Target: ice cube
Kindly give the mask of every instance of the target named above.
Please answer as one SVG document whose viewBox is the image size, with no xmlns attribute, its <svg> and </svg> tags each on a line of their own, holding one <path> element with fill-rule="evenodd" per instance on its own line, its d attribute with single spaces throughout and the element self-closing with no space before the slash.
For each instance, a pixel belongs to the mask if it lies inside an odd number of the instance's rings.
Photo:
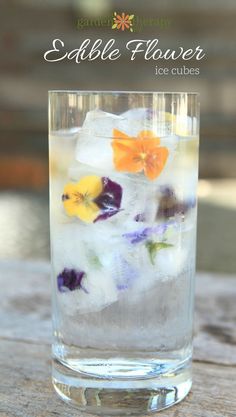
<svg viewBox="0 0 236 417">
<path fill-rule="evenodd" d="M 167 277 L 171 278 L 176 277 L 182 272 L 187 260 L 187 251 L 185 250 L 181 247 L 177 245 L 176 247 L 172 247 L 163 249 L 157 252 L 156 259 L 155 261 L 158 274 L 163 277 Z"/>
<path fill-rule="evenodd" d="M 102 255 L 106 257 L 107 253 L 111 249 L 116 247 L 117 241 L 117 237 L 120 233 L 119 229 L 107 220 L 103 222 L 92 223 L 88 225 L 78 220 L 75 222 L 54 225 L 51 235 L 54 269 L 57 276 L 64 268 L 77 268 L 85 272 L 91 268 L 92 264 L 91 257 L 97 256 L 99 260 Z"/>
<path fill-rule="evenodd" d="M 117 301 L 118 297 L 118 292 L 115 284 L 109 275 L 105 271 L 101 270 L 94 270 L 90 269 L 90 270 L 86 277 L 83 281 L 83 285 L 86 289 L 87 292 L 83 291 L 83 289 L 79 289 L 59 294 L 58 299 L 63 309 L 65 309 L 65 314 L 73 316 L 77 314 L 83 314 L 93 312 L 97 312 L 102 310 L 109 305 Z"/>
<path fill-rule="evenodd" d="M 119 221 L 123 223 L 124 230 L 129 229 L 129 227 L 133 228 L 137 226 L 137 220 L 140 220 L 139 216 L 142 215 L 144 220 L 147 222 L 152 222 L 154 221 L 157 209 L 157 202 L 155 190 L 156 190 L 156 185 L 148 182 L 141 176 L 124 175 L 120 175 L 120 177 L 112 176 L 113 179 L 117 178 L 117 182 L 121 185 L 123 191 L 121 209 L 122 209 L 119 215 Z"/>
<path fill-rule="evenodd" d="M 114 280 L 116 287 L 119 291 L 125 291 L 135 286 L 135 281 L 140 280 L 140 272 L 138 269 L 137 265 L 134 265 L 126 259 L 125 254 L 121 252 L 116 250 L 113 254 L 109 267 L 109 270 Z"/>
<path fill-rule="evenodd" d="M 131 137 L 136 137 L 140 131 L 145 130 L 149 130 L 152 126 L 152 121 L 150 121 L 146 108 L 134 108 L 129 110 L 118 115 L 111 113 L 106 112 L 99 110 L 94 110 L 87 113 L 84 123 L 81 130 L 85 133 L 93 135 L 100 137 L 112 138 L 112 133 L 113 129 L 119 130 Z"/>
<path fill-rule="evenodd" d="M 90 133 L 81 132 L 78 139 L 75 153 L 76 153 L 75 159 L 81 163 L 89 165 L 95 168 L 101 168 L 106 167 L 107 171 L 113 170 L 113 153 L 111 143 L 111 138 L 100 136 L 94 136 Z"/>
<path fill-rule="evenodd" d="M 160 146 L 168 147 L 169 153 L 167 164 L 168 165 L 172 159 L 178 142 L 178 137 L 175 135 L 170 135 L 169 129 L 167 135 L 167 130 L 163 130 L 162 123 L 161 126 L 158 119 L 149 119 L 148 116 L 147 109 L 143 108 L 138 108 L 136 109 L 131 109 L 120 115 L 120 116 L 98 110 L 91 111 L 87 113 L 84 123 L 80 131 L 75 153 L 75 159 L 81 163 L 89 165 L 101 169 L 106 168 L 107 172 L 114 171 L 115 169 L 113 160 L 114 156 L 112 147 L 113 129 L 116 129 L 132 138 L 136 138 L 141 131 L 146 130 L 150 130 L 159 138 L 161 130 L 161 141 Z"/>
<path fill-rule="evenodd" d="M 133 222 L 137 222 L 140 215 L 144 216 L 146 222 L 154 222 L 158 206 L 158 182 L 153 182 L 147 181 L 143 175 L 124 174 L 111 171 L 109 172 L 105 167 L 101 168 L 97 168 L 77 162 L 74 162 L 71 166 L 68 174 L 70 179 L 74 181 L 79 181 L 84 176 L 93 175 L 97 175 L 101 177 L 107 177 L 112 181 L 120 185 L 122 190 L 122 196 L 120 210 L 121 211 L 105 221 L 115 223 L 118 221 L 124 225 L 124 229 L 129 226 L 125 223 Z"/>
<path fill-rule="evenodd" d="M 100 259 L 100 254 L 106 247 L 108 241 L 106 233 L 99 237 L 99 232 L 104 231 L 95 224 L 88 226 L 82 224 L 68 223 L 69 224 L 57 225 L 52 232 L 51 240 L 52 240 L 53 267 L 55 278 L 66 268 L 84 272 L 85 276 L 83 279 L 83 286 L 86 290 L 86 292 L 81 289 L 59 294 L 59 298 L 61 298 L 64 306 L 69 309 L 68 314 L 73 314 L 74 311 L 86 312 L 91 311 L 98 311 L 117 300 L 117 291 L 115 283 L 109 273 L 104 269 Z M 109 230 L 110 243 L 112 238 Z M 98 229 L 96 234 L 94 229 Z"/>
<path fill-rule="evenodd" d="M 119 130 L 131 137 L 137 137 L 140 132 L 140 131 L 147 130 L 152 130 L 151 128 L 152 126 L 150 121 L 148 117 L 148 113 L 146 108 L 134 108 L 120 114 L 122 118 L 119 122 L 115 128 Z"/>
<path fill-rule="evenodd" d="M 191 263 L 192 256 L 194 256 L 194 232 L 193 225 L 189 222 L 182 222 L 180 218 L 179 220 L 172 221 L 172 225 L 167 229 L 164 235 L 165 239 L 165 242 L 171 245 L 170 247 L 166 247 L 162 249 L 157 251 L 155 259 L 156 270 L 160 277 L 164 277 L 167 279 L 172 278 L 176 278 L 186 269 L 188 264 Z"/>
<path fill-rule="evenodd" d="M 182 168 L 180 169 L 177 167 L 173 166 L 173 169 L 168 169 L 160 178 L 159 184 L 160 188 L 160 192 L 165 189 L 172 189 L 178 201 L 189 204 L 194 207 L 196 199 L 196 191 L 197 187 L 198 175 L 197 169 L 190 169 L 192 170 Z M 160 195 L 161 198 L 161 192 Z"/>
<path fill-rule="evenodd" d="M 150 110 L 149 111 L 151 124 L 152 122 L 153 130 L 160 136 L 166 136 L 173 135 L 184 136 L 195 135 L 197 132 L 197 120 L 195 117 L 191 117 L 186 114 L 186 109 L 184 109 L 184 112 L 176 114 L 156 109 Z"/>
<path fill-rule="evenodd" d="M 86 117 L 81 129 L 81 132 L 86 133 L 92 136 L 95 136 L 108 138 L 112 138 L 112 131 L 119 121 L 123 120 L 123 117 L 112 113 L 105 112 L 101 110 L 92 110 L 92 111 L 87 112 Z"/>
<path fill-rule="evenodd" d="M 155 109 L 147 108 L 133 108 L 121 114 L 122 118 L 119 122 L 117 128 L 121 130 L 124 129 L 124 132 L 131 136 L 137 136 L 141 130 L 149 130 L 159 137 L 176 136 L 175 128 L 176 120 L 175 116 L 170 113 L 161 111 Z"/>
<path fill-rule="evenodd" d="M 119 119 L 123 119 L 119 116 L 98 110 L 94 110 L 87 113 L 86 117 L 78 138 L 75 154 L 75 157 L 78 161 L 96 168 L 102 168 L 106 167 L 108 171 L 113 169 L 113 155 L 111 143 L 114 129 Z"/>
<path fill-rule="evenodd" d="M 150 290 L 159 280 L 163 280 L 176 278 L 182 271 L 189 257 L 189 252 L 192 244 L 191 237 L 192 230 L 187 228 L 181 221 L 170 221 L 165 224 L 161 223 L 150 228 L 139 226 L 133 233 L 134 239 L 126 239 L 126 245 L 123 249 L 122 255 L 132 268 L 136 267 L 139 272 L 139 279 L 135 280 L 132 286 L 132 294 L 138 295 L 144 291 Z M 164 246 L 157 249 L 154 257 L 152 257 L 147 245 L 148 242 L 162 242 L 172 246 Z M 130 236 L 125 234 L 124 237 Z M 119 251 L 120 246 L 117 246 Z M 191 233 L 188 234 L 189 229 Z"/>
<path fill-rule="evenodd" d="M 82 163 L 78 161 L 73 161 L 71 165 L 69 166 L 68 171 L 68 176 L 70 180 L 77 181 L 84 176 L 92 175 L 96 175 L 102 177 L 108 177 L 112 179 L 113 174 L 114 176 L 114 172 L 113 170 L 109 170 L 107 166 L 95 167 L 91 165 Z M 116 182 L 119 182 L 119 174 L 118 174 Z"/>
<path fill-rule="evenodd" d="M 160 278 L 161 274 L 159 273 L 158 264 L 154 264 L 151 259 L 146 244 L 148 237 L 162 241 L 165 228 L 159 225 L 160 233 L 152 235 L 152 231 L 157 230 L 157 227 L 149 228 L 150 232 L 149 237 L 143 235 L 143 240 L 133 240 L 127 239 L 128 234 L 124 232 L 128 230 L 123 228 L 123 234 L 118 228 L 116 238 L 110 246 L 110 250 L 103 253 L 101 253 L 101 261 L 104 267 L 111 275 L 116 283 L 118 290 L 122 293 L 128 292 L 135 302 L 140 297 L 142 297 L 142 293 L 151 289 Z M 147 229 L 146 224 L 138 224 L 133 221 L 130 225 L 130 233 L 136 235 L 140 230 L 140 236 L 142 235 L 142 231 Z M 168 275 L 162 276 L 161 279 L 169 278 Z M 174 241 L 173 236 L 171 241 Z"/>
</svg>

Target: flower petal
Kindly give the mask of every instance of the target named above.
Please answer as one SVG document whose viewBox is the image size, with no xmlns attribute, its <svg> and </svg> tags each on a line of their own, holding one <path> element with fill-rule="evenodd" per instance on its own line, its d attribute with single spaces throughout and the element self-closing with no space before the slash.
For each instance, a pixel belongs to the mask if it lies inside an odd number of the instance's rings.
<svg viewBox="0 0 236 417">
<path fill-rule="evenodd" d="M 114 156 L 114 162 L 115 168 L 119 171 L 136 173 L 142 171 L 143 167 L 142 161 L 137 158 L 137 154 L 136 145 L 137 140 L 129 136 L 118 130 L 114 129 L 113 134 L 114 139 L 113 140 L 112 145 Z"/>
<path fill-rule="evenodd" d="M 103 190 L 101 194 L 99 195 L 95 201 L 99 208 L 103 210 L 112 209 L 119 209 L 120 207 L 122 196 L 122 187 L 117 183 L 111 180 L 107 177 L 103 177 L 102 180 L 103 186 Z"/>
<path fill-rule="evenodd" d="M 141 171 L 143 167 L 139 160 L 136 157 L 136 151 L 135 140 L 126 135 L 121 132 L 114 129 L 113 134 L 117 137 L 124 138 L 122 139 L 113 139 L 112 145 L 114 156 L 114 162 L 115 168 L 119 171 L 128 172 L 132 172 L 136 173 Z"/>
<path fill-rule="evenodd" d="M 100 221 L 108 219 L 108 218 L 113 216 L 119 212 L 121 211 L 119 209 L 115 210 L 115 209 L 111 211 L 106 211 L 101 213 L 103 214 L 100 214 L 95 218 L 94 223 L 98 221 Z"/>
<path fill-rule="evenodd" d="M 136 155 L 134 154 L 129 155 L 128 153 L 128 155 L 121 157 L 116 157 L 114 160 L 115 167 L 117 171 L 125 172 L 136 173 L 141 172 L 143 169 L 143 162 L 140 160 L 136 159 Z"/>
<path fill-rule="evenodd" d="M 111 180 L 107 177 L 103 177 L 102 180 L 103 186 L 103 190 L 102 192 L 94 201 L 99 208 L 102 212 L 96 219 L 95 221 L 102 220 L 104 220 L 116 214 L 120 209 L 122 197 L 122 187 L 117 183 Z"/>
<path fill-rule="evenodd" d="M 57 283 L 58 289 L 60 292 L 64 292 L 71 291 L 78 289 L 82 289 L 84 292 L 88 293 L 88 292 L 82 285 L 82 280 L 85 276 L 85 272 L 83 271 L 72 269 L 64 268 L 64 269 L 57 277 Z"/>
<path fill-rule="evenodd" d="M 130 137 L 124 133 L 120 131 L 117 129 L 113 129 L 113 138 L 116 139 L 130 139 Z"/>
<path fill-rule="evenodd" d="M 79 190 L 78 189 L 78 183 L 69 183 L 65 185 L 63 192 L 63 196 L 68 196 L 69 198 L 73 198 L 75 192 L 76 194 Z"/>
<path fill-rule="evenodd" d="M 87 195 L 86 194 L 93 198 L 95 198 L 102 192 L 103 186 L 100 176 L 92 175 L 90 176 L 83 177 L 78 183 L 77 186 L 78 191 L 83 195 Z"/>
<path fill-rule="evenodd" d="M 128 243 L 135 244 L 140 243 L 146 240 L 149 236 L 156 235 L 162 235 L 165 233 L 169 226 L 174 225 L 175 225 L 175 221 L 168 221 L 170 222 L 160 224 L 153 227 L 147 227 L 127 233 L 123 234 L 122 236 L 130 242 Z"/>
<path fill-rule="evenodd" d="M 124 152 L 125 154 L 133 150 L 134 146 L 132 142 L 132 140 L 128 139 L 127 140 L 125 139 L 121 140 L 117 139 L 112 142 L 113 151 L 114 149 L 117 152 Z"/>
<path fill-rule="evenodd" d="M 144 170 L 145 175 L 146 175 L 149 180 L 153 180 L 157 178 L 160 174 L 162 171 L 164 167 L 169 153 L 167 148 L 163 147 L 160 147 L 155 150 L 149 159 L 147 159 Z"/>
<path fill-rule="evenodd" d="M 136 173 L 144 171 L 144 173 L 149 180 L 155 179 L 161 172 L 165 165 L 168 154 L 168 150 L 164 147 L 160 147 L 160 138 L 155 136 L 155 135 L 152 131 L 146 130 L 141 131 L 136 138 L 130 137 L 117 129 L 113 129 L 113 140 L 112 144 L 114 156 L 114 163 L 115 167 L 118 171 Z"/>
<path fill-rule="evenodd" d="M 90 223 L 92 223 L 96 218 L 97 217 L 100 210 L 98 206 L 93 202 L 91 202 L 87 204 L 79 204 L 77 208 L 77 214 L 76 212 L 77 217 L 78 217 L 85 222 Z"/>
<path fill-rule="evenodd" d="M 78 210 L 79 206 L 73 198 L 69 198 L 69 199 L 63 201 L 65 212 L 66 210 L 67 215 L 71 217 L 72 216 L 78 216 Z"/>
</svg>

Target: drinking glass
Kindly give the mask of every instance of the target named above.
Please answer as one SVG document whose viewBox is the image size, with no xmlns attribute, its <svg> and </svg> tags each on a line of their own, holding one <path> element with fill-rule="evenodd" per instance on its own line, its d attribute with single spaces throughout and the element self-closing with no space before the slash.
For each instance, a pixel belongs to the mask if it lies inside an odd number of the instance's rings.
<svg viewBox="0 0 236 417">
<path fill-rule="evenodd" d="M 182 400 L 188 393 L 191 387 L 192 332 L 195 264 L 196 220 L 197 208 L 196 195 L 198 167 L 199 102 L 197 93 L 132 92 L 104 91 L 49 91 L 50 196 L 53 326 L 54 331 L 52 376 L 54 388 L 62 399 L 84 411 L 102 415 L 141 414 L 166 408 Z"/>
</svg>

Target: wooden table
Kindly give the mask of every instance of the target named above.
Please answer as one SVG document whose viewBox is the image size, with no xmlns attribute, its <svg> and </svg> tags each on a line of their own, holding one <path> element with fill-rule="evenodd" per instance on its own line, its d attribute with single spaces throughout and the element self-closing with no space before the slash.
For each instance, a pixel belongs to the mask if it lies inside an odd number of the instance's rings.
<svg viewBox="0 0 236 417">
<path fill-rule="evenodd" d="M 43 263 L 0 262 L 0 269 L 0 369 L 0 417 L 80 417 L 84 415 L 63 403 L 55 394 L 50 381 L 50 346 L 51 332 L 49 264 Z M 164 417 L 236 417 L 236 333 L 235 329 L 236 307 L 236 282 L 235 277 L 200 273 L 197 277 L 194 352 L 194 379 L 192 391 L 183 402 L 158 414 Z"/>
</svg>

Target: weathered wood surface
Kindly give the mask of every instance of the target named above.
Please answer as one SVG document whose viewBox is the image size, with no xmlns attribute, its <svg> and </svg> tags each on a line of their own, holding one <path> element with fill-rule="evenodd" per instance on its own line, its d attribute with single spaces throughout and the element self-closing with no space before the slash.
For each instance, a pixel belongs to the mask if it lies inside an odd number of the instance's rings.
<svg viewBox="0 0 236 417">
<path fill-rule="evenodd" d="M 83 417 L 81 413 L 66 405 L 57 397 L 53 390 L 50 379 L 50 344 L 51 334 L 50 311 L 50 291 L 49 268 L 47 264 L 41 263 L 2 263 L 0 265 L 0 379 L 0 417 L 53 417 L 57 416 L 76 417 Z M 236 340 L 235 321 L 236 311 L 235 307 L 236 287 L 235 276 L 220 276 L 202 273 L 197 275 L 196 296 L 194 370 L 194 379 L 193 388 L 186 400 L 158 415 L 165 417 L 236 417 Z"/>
</svg>

